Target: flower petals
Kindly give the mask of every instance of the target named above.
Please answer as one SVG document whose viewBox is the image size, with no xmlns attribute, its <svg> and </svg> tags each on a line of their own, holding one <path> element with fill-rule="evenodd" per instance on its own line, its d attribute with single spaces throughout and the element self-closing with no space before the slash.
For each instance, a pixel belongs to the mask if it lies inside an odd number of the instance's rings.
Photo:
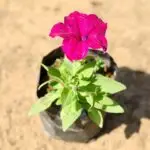
<svg viewBox="0 0 150 150">
<path fill-rule="evenodd" d="M 107 40 L 105 36 L 105 35 L 107 28 L 107 24 L 105 23 L 99 18 L 96 15 L 92 14 L 87 14 L 81 13 L 77 11 L 75 11 L 73 12 L 64 18 L 64 23 L 58 23 L 55 25 L 53 27 L 49 35 L 49 36 L 54 37 L 58 36 L 64 38 L 62 47 L 63 51 L 68 58 L 69 59 L 72 61 L 75 60 L 79 60 L 85 58 L 88 52 L 88 48 L 96 49 L 103 48 L 103 52 L 107 50 Z"/>
<path fill-rule="evenodd" d="M 88 46 L 86 42 L 79 42 L 74 38 L 70 39 L 64 39 L 62 48 L 63 50 L 63 51 L 69 60 L 73 61 L 74 60 L 80 60 L 86 57 L 86 56 L 88 52 Z"/>
<path fill-rule="evenodd" d="M 106 37 L 102 36 L 101 35 L 99 39 L 101 44 L 104 51 L 107 51 L 107 47 L 108 45 Z"/>
<path fill-rule="evenodd" d="M 94 49 L 103 48 L 103 50 L 106 50 L 107 48 L 107 41 L 105 37 L 103 36 L 102 36 L 95 31 L 94 31 L 90 33 L 88 37 L 88 41 L 87 39 L 88 43 L 88 46 Z"/>
<path fill-rule="evenodd" d="M 80 60 L 86 57 L 88 52 L 88 46 L 87 42 L 83 41 L 84 42 L 79 42 L 76 48 L 75 57 L 76 55 L 77 60 Z"/>
<path fill-rule="evenodd" d="M 91 23 L 90 24 L 87 17 L 88 16 L 84 14 L 80 14 L 77 19 L 80 32 L 80 36 L 84 36 L 88 35 L 89 31 L 90 31 Z"/>
<path fill-rule="evenodd" d="M 107 23 L 105 23 L 99 18 L 95 15 L 94 14 L 90 14 L 88 17 L 88 21 L 89 23 L 87 24 L 92 24 L 92 30 L 89 31 L 96 30 L 94 31 L 102 35 L 105 35 L 105 33 L 107 29 Z"/>
<path fill-rule="evenodd" d="M 77 40 L 75 38 L 71 38 L 69 39 L 64 39 L 63 42 L 62 49 L 65 54 L 69 60 L 72 60 L 70 61 L 74 60 L 73 54 L 77 45 Z"/>
<path fill-rule="evenodd" d="M 72 13 L 68 16 L 64 18 L 64 23 L 68 31 L 72 33 L 73 36 L 76 36 L 76 38 L 80 38 L 80 33 L 78 25 L 78 20 L 77 22 L 78 18 L 77 20 L 79 14 L 80 13 L 76 11 Z"/>
<path fill-rule="evenodd" d="M 62 23 L 59 23 L 55 24 L 52 28 L 50 34 L 49 32 L 49 36 L 54 37 L 58 36 L 64 38 L 69 37 L 70 34 L 67 30 L 66 26 Z"/>
</svg>

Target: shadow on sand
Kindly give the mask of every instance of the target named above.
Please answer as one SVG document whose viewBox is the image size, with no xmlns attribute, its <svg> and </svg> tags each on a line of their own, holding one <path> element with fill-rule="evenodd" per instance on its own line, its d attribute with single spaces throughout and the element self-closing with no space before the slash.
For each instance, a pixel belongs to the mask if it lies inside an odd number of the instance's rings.
<svg viewBox="0 0 150 150">
<path fill-rule="evenodd" d="M 145 73 L 141 71 L 129 69 L 130 68 L 122 67 L 124 68 L 119 68 L 118 76 L 117 80 L 123 83 L 127 86 L 127 90 L 116 95 L 115 96 L 115 100 L 116 98 L 125 109 L 125 113 L 120 115 L 118 115 L 108 114 L 106 118 L 104 127 L 102 131 L 98 137 L 103 135 L 112 131 L 116 128 L 123 124 L 127 125 L 126 126 L 125 131 L 124 130 L 126 138 L 130 138 L 132 135 L 133 134 L 137 132 L 138 134 L 141 124 L 141 119 L 145 118 L 149 119 L 150 117 L 150 74 Z"/>
</svg>

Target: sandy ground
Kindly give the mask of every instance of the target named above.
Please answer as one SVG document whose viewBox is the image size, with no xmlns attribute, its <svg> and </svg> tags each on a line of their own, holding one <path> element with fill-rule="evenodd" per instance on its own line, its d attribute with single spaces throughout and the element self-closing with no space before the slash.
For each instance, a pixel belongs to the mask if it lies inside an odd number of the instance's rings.
<svg viewBox="0 0 150 150">
<path fill-rule="evenodd" d="M 150 46 L 149 48 L 150 40 L 150 0 L 71 0 L 0 0 L 0 150 L 74 150 L 150 150 L 150 93 L 149 95 L 150 87 Z M 51 139 L 44 135 L 39 117 L 28 118 L 27 113 L 31 105 L 36 99 L 35 91 L 38 78 L 39 68 L 42 57 L 60 44 L 60 40 L 49 39 L 48 33 L 53 24 L 59 21 L 63 20 L 63 16 L 74 10 L 77 10 L 88 13 L 95 13 L 104 19 L 108 24 L 107 36 L 109 41 L 109 52 L 115 59 L 120 69 L 119 75 L 119 79 L 128 86 L 128 91 L 118 94 L 118 98 L 125 107 L 127 113 L 125 115 L 117 116 L 111 116 L 106 120 L 105 127 L 100 137 L 96 140 L 94 140 L 87 144 L 68 143 Z"/>
</svg>

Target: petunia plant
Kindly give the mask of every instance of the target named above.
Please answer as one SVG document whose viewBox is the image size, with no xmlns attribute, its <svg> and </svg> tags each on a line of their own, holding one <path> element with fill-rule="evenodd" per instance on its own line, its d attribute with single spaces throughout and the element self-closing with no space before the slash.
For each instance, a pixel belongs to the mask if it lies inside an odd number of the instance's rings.
<svg viewBox="0 0 150 150">
<path fill-rule="evenodd" d="M 88 51 L 92 48 L 96 50 L 101 49 L 101 51 L 106 52 L 107 48 L 107 41 L 105 35 L 107 24 L 105 23 L 95 15 L 91 14 L 90 15 L 84 14 L 77 12 L 72 12 L 69 16 L 65 17 L 64 23 L 59 23 L 53 26 L 49 35 L 52 37 L 59 36 L 63 38 L 62 49 L 64 53 L 64 60 L 59 59 L 51 66 L 45 66 L 43 63 L 42 65 L 47 72 L 49 79 L 45 82 L 40 85 L 39 90 L 43 86 L 47 85 L 47 94 L 43 97 L 38 100 L 32 107 L 28 115 L 33 115 L 41 112 L 48 109 L 53 105 L 57 105 L 61 107 L 60 116 L 62 121 L 62 125 L 63 131 L 66 131 L 81 115 L 84 110 L 89 118 L 96 124 L 100 127 L 103 127 L 103 118 L 105 112 L 110 113 L 123 113 L 124 110 L 116 101 L 111 98 L 111 95 L 126 89 L 125 85 L 103 75 L 98 72 L 104 68 L 104 62 L 98 57 L 89 56 Z"/>
</svg>

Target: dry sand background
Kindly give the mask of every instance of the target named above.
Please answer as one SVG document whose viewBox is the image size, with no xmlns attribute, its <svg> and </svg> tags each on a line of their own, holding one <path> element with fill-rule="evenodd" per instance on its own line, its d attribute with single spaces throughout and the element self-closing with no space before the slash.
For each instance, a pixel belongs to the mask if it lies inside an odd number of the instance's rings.
<svg viewBox="0 0 150 150">
<path fill-rule="evenodd" d="M 74 150 L 150 150 L 150 80 L 150 23 L 150 0 L 52 0 L 0 0 L 0 150 Z M 42 57 L 60 44 L 60 40 L 55 40 L 49 39 L 48 34 L 49 30 L 54 23 L 63 20 L 63 16 L 75 10 L 77 10 L 88 13 L 95 13 L 108 22 L 108 28 L 107 35 L 109 42 L 109 52 L 116 60 L 120 69 L 119 79 L 128 85 L 128 90 L 118 96 L 122 104 L 124 104 L 127 112 L 125 115 L 117 116 L 111 116 L 106 122 L 104 130 L 100 138 L 87 144 L 68 143 L 51 139 L 44 135 L 39 117 L 28 118 L 27 113 L 31 105 L 36 99 L 35 91 L 38 78 L 39 68 Z"/>
</svg>

